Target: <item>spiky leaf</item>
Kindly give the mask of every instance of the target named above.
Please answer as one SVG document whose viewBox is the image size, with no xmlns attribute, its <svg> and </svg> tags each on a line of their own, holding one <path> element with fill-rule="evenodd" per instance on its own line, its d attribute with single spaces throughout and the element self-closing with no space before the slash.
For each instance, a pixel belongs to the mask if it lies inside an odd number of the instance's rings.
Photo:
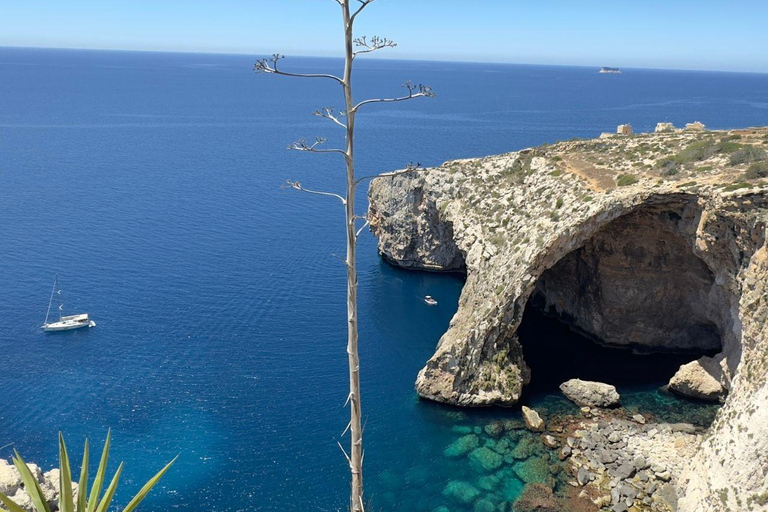
<svg viewBox="0 0 768 512">
<path fill-rule="evenodd" d="M 86 495 L 88 480 L 89 452 L 89 444 L 86 438 L 80 476 L 78 485 L 78 489 L 77 512 L 86 512 Z"/>
<path fill-rule="evenodd" d="M 122 512 L 132 512 L 146 497 L 151 490 L 174 463 L 177 460 L 178 456 L 177 456 L 171 461 L 146 483 L 133 499 L 129 503 Z"/>
<path fill-rule="evenodd" d="M 26 491 L 30 497 L 33 504 L 37 512 L 50 512 L 49 507 L 44 497 L 39 484 L 32 474 L 30 470 L 18 451 L 14 450 L 14 454 L 13 463 L 19 471 Z"/>
<path fill-rule="evenodd" d="M 96 507 L 96 512 L 107 512 L 115 493 L 119 480 L 123 467 L 123 463 L 121 463 L 118 468 L 111 482 L 97 508 Z"/>
<path fill-rule="evenodd" d="M 111 438 L 111 428 L 107 435 L 100 462 L 93 484 L 87 503 L 87 512 L 94 512 L 99 502 L 99 498 L 105 477 L 106 473 L 110 446 Z"/>
<path fill-rule="evenodd" d="M 2 493 L 0 493 L 0 500 L 7 509 L 8 512 L 26 512 L 24 509 L 14 502 L 8 497 Z"/>
<path fill-rule="evenodd" d="M 75 512 L 74 507 L 72 487 L 71 472 L 67 450 L 63 436 L 60 431 L 59 436 L 60 481 L 59 506 L 59 512 Z"/>
</svg>

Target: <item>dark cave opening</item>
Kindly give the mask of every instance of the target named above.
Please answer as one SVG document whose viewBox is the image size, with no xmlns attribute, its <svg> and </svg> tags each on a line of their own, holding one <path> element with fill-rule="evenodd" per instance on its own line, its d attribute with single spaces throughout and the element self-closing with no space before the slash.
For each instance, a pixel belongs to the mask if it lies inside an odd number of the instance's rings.
<svg viewBox="0 0 768 512">
<path fill-rule="evenodd" d="M 715 355 L 713 350 L 681 353 L 669 352 L 639 353 L 629 348 L 607 346 L 597 343 L 593 339 L 573 330 L 568 323 L 557 317 L 546 313 L 542 306 L 542 301 L 535 298 L 527 303 L 522 322 L 517 331 L 525 360 L 531 370 L 531 381 L 525 389 L 526 394 L 535 394 L 545 392 L 556 392 L 561 383 L 574 378 L 608 383 L 620 387 L 641 387 L 650 386 L 659 387 L 665 385 L 681 365 L 696 359 L 702 355 Z"/>
</svg>

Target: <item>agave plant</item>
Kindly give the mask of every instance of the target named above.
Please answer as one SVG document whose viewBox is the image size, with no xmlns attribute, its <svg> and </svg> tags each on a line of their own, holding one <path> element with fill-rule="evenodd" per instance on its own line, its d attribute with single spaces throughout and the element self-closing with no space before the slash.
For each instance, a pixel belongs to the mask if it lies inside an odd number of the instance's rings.
<svg viewBox="0 0 768 512">
<path fill-rule="evenodd" d="M 98 469 L 89 494 L 86 500 L 88 481 L 89 444 L 86 438 L 83 459 L 78 486 L 78 495 L 75 503 L 72 487 L 72 477 L 67 450 L 62 433 L 59 434 L 59 448 L 60 470 L 58 511 L 63 512 L 107 512 L 114 496 L 123 468 L 123 463 L 120 464 L 103 495 L 102 490 L 105 480 L 112 432 L 108 432 Z M 19 453 L 14 449 L 13 463 L 20 473 L 24 488 L 29 495 L 36 512 L 51 512 L 40 485 Z M 175 461 L 177 456 L 147 482 L 123 510 L 123 512 L 134 511 Z M 23 508 L 14 502 L 7 496 L 0 492 L 0 501 L 5 508 L 0 508 L 4 512 L 26 512 Z"/>
</svg>

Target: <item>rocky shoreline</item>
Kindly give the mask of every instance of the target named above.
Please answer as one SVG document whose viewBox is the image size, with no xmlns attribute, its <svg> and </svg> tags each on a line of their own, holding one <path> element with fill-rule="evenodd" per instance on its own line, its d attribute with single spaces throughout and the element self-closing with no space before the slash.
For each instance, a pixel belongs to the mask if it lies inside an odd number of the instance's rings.
<svg viewBox="0 0 768 512">
<path fill-rule="evenodd" d="M 687 130 L 559 142 L 496 156 L 449 162 L 432 169 L 371 182 L 369 221 L 379 240 L 379 252 L 391 263 L 407 268 L 450 271 L 465 270 L 467 277 L 457 312 L 416 381 L 416 390 L 422 398 L 462 406 L 515 405 L 536 369 L 528 366 L 516 333 L 530 300 L 535 298 L 549 314 L 604 345 L 648 352 L 663 351 L 695 354 L 668 384 L 675 392 L 724 404 L 706 437 L 697 440 L 695 455 L 687 461 L 679 479 L 670 481 L 676 487 L 682 512 L 768 511 L 768 298 L 768 246 L 765 239 L 768 211 L 768 127 L 713 132 L 694 124 Z"/>
<path fill-rule="evenodd" d="M 702 424 L 658 422 L 652 411 L 642 414 L 620 407 L 604 408 L 582 406 L 577 414 L 548 410 L 540 414 L 534 409 L 523 407 L 521 419 L 496 420 L 481 426 L 454 426 L 455 440 L 444 449 L 446 459 L 463 459 L 475 476 L 472 480 L 465 479 L 448 482 L 442 492 L 447 504 L 436 507 L 433 512 L 464 510 L 496 512 L 674 512 L 678 510 L 678 494 L 686 463 L 695 453 L 704 438 L 706 429 Z"/>
</svg>

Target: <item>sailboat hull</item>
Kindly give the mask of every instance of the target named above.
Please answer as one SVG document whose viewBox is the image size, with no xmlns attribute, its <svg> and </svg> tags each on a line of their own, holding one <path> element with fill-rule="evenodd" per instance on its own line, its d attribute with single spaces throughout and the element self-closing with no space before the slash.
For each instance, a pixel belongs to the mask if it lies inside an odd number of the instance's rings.
<svg viewBox="0 0 768 512">
<path fill-rule="evenodd" d="M 79 315 L 75 315 L 62 317 L 60 321 L 56 322 L 47 323 L 42 326 L 43 331 L 48 332 L 52 332 L 65 331 L 95 326 L 95 322 L 90 320 L 88 314 L 81 314 Z"/>
</svg>

